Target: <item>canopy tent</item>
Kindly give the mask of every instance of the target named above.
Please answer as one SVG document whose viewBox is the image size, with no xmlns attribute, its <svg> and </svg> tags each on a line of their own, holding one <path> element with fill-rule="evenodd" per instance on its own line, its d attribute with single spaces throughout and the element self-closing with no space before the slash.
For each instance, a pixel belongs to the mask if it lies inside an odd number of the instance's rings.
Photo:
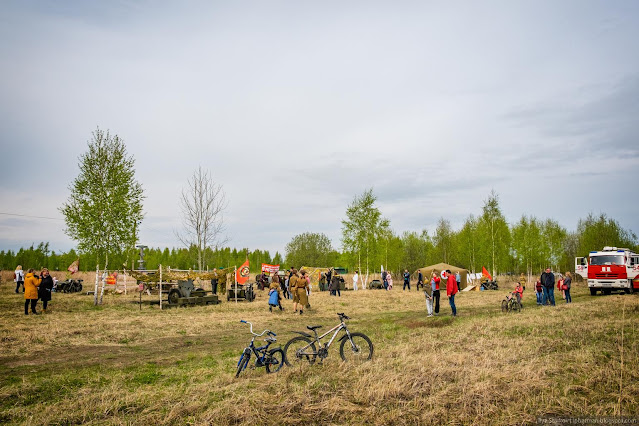
<svg viewBox="0 0 639 426">
<path fill-rule="evenodd" d="M 445 270 L 449 270 L 455 275 L 458 271 L 461 279 L 460 286 L 460 290 L 467 286 L 468 278 L 468 270 L 444 263 L 440 263 L 433 265 L 429 266 L 418 269 L 416 272 L 422 272 L 424 277 L 424 281 L 427 285 L 430 281 L 431 273 L 435 272 L 438 274 Z"/>
</svg>

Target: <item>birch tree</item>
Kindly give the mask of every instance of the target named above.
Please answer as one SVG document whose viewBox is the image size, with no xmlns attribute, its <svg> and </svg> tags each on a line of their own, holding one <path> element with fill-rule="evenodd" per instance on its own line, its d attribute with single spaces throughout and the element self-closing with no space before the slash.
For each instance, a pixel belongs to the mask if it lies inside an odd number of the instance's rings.
<svg viewBox="0 0 639 426">
<path fill-rule="evenodd" d="M 208 172 L 199 167 L 188 180 L 187 187 L 182 190 L 179 204 L 182 214 L 182 230 L 176 233 L 179 240 L 188 248 L 194 248 L 196 252 L 198 269 L 203 270 L 206 260 L 206 248 L 211 247 L 218 247 L 226 241 L 223 237 L 224 223 L 223 213 L 227 206 L 226 196 L 222 186 L 214 181 Z"/>
<path fill-rule="evenodd" d="M 390 224 L 389 220 L 383 217 L 380 211 L 375 205 L 377 199 L 371 188 L 367 190 L 360 196 L 356 196 L 346 210 L 346 219 L 342 221 L 342 242 L 344 249 L 356 255 L 358 270 L 363 271 L 361 263 L 364 257 L 367 278 L 372 259 L 379 260 L 378 251 L 378 243 L 390 234 Z"/>
<path fill-rule="evenodd" d="M 104 269 L 106 273 L 109 262 L 109 255 L 120 254 L 134 246 L 137 240 L 138 226 L 143 217 L 143 188 L 135 179 L 134 158 L 128 155 L 123 140 L 117 135 L 111 136 L 108 131 L 98 129 L 92 133 L 92 139 L 88 143 L 88 151 L 80 156 L 79 161 L 80 173 L 69 187 L 69 197 L 60 209 L 65 219 L 66 227 L 65 232 L 69 237 L 78 242 L 78 249 L 82 252 L 91 252 L 104 259 Z M 97 291 L 95 301 L 97 305 Z"/>
</svg>

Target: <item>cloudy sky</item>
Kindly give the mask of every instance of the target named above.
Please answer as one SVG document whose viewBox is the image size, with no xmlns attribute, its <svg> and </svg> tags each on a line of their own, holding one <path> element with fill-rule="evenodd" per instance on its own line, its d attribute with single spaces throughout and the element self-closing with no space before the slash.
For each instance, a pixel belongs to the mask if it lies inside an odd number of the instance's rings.
<svg viewBox="0 0 639 426">
<path fill-rule="evenodd" d="M 325 232 L 339 248 L 341 220 L 354 196 L 373 186 L 380 207 L 396 232 L 431 230 L 442 215 L 458 228 L 470 213 L 477 215 L 492 188 L 499 194 L 504 215 L 513 223 L 524 214 L 556 219 L 571 231 L 586 214 L 604 212 L 639 234 L 639 53 L 639 1 L 369 1 L 290 1 L 201 2 L 123 1 L 5 1 L 0 4 L 0 142 L 3 164 L 0 170 L 0 249 L 14 249 L 47 240 L 56 251 L 75 246 L 65 235 L 59 207 L 67 199 L 69 186 L 78 173 L 77 160 L 97 126 L 121 137 L 136 160 L 137 178 L 147 193 L 140 241 L 151 246 L 180 246 L 173 233 L 180 228 L 179 193 L 198 165 L 208 169 L 225 190 L 229 201 L 225 219 L 230 246 L 282 250 L 294 235 L 304 232 Z"/>
</svg>

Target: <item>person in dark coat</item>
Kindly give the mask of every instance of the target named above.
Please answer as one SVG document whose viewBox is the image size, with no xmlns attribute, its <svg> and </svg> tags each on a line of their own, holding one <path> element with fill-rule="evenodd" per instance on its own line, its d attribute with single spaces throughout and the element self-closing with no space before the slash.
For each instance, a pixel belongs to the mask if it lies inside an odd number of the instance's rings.
<svg viewBox="0 0 639 426">
<path fill-rule="evenodd" d="M 417 289 L 419 292 L 420 286 L 423 288 L 424 288 L 423 275 L 421 271 L 418 271 L 417 284 Z"/>
<path fill-rule="evenodd" d="M 336 272 L 335 272 L 331 279 L 331 285 L 330 283 L 331 289 L 331 295 L 335 296 L 336 295 L 340 297 L 341 297 L 341 293 L 340 288 L 341 284 L 341 280 L 338 273 Z"/>
<path fill-rule="evenodd" d="M 554 292 L 555 278 L 553 273 L 552 273 L 550 268 L 547 268 L 540 278 L 541 283 L 543 288 L 543 305 L 546 305 L 548 301 L 553 306 L 555 306 Z"/>
<path fill-rule="evenodd" d="M 571 303 L 572 299 L 570 293 L 572 278 L 572 276 L 570 272 L 566 272 L 564 281 L 563 286 L 565 297 L 566 303 Z"/>
<path fill-rule="evenodd" d="M 42 299 L 43 305 L 42 312 L 45 313 L 47 312 L 47 307 L 48 303 L 51 299 L 51 291 L 53 288 L 53 280 L 47 268 L 44 268 L 41 272 L 41 282 L 38 288 L 38 296 L 41 301 Z"/>
<path fill-rule="evenodd" d="M 404 281 L 403 290 L 405 290 L 407 286 L 409 291 L 410 291 L 410 274 L 407 269 L 403 274 L 403 277 Z"/>
</svg>

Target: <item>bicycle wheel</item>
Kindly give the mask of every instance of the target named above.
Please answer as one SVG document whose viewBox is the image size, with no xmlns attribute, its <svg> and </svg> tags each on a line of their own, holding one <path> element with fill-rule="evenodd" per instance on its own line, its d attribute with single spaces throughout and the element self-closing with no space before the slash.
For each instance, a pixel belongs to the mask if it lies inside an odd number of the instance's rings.
<svg viewBox="0 0 639 426">
<path fill-rule="evenodd" d="M 283 350 L 285 363 L 289 366 L 298 365 L 304 361 L 308 361 L 310 364 L 314 363 L 316 356 L 316 348 L 313 342 L 309 339 L 303 336 L 297 336 L 287 342 Z"/>
<path fill-rule="evenodd" d="M 239 377 L 240 373 L 245 369 L 249 361 L 250 357 L 250 353 L 243 352 L 239 361 L 236 374 L 236 378 Z"/>
<path fill-rule="evenodd" d="M 361 333 L 356 332 L 354 333 L 350 333 L 350 340 L 348 337 L 342 340 L 340 347 L 340 355 L 343 360 L 351 363 L 358 363 L 370 360 L 373 355 L 373 345 L 369 337 Z"/>
<path fill-rule="evenodd" d="M 521 305 L 515 299 L 512 304 L 512 310 L 516 312 L 520 312 L 521 310 Z"/>
<path fill-rule="evenodd" d="M 270 351 L 266 361 L 266 369 L 267 373 L 274 373 L 279 371 L 284 363 L 284 353 L 282 349 L 278 348 Z"/>
<path fill-rule="evenodd" d="M 509 309 L 509 304 L 507 300 L 502 300 L 501 304 L 501 308 L 502 312 L 507 312 Z"/>
</svg>

